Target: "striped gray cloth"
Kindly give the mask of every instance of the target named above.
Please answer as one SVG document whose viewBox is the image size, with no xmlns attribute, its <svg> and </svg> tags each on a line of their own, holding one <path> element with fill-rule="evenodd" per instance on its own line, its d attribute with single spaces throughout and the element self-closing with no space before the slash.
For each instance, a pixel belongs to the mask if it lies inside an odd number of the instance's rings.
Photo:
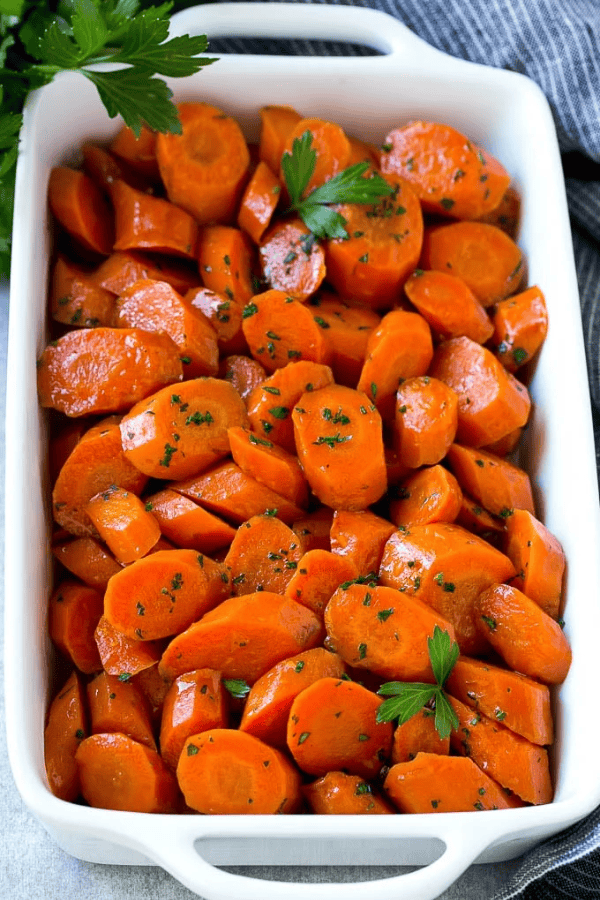
<svg viewBox="0 0 600 900">
<path fill-rule="evenodd" d="M 454 56 L 528 75 L 542 88 L 551 105 L 563 157 L 578 277 L 599 465 L 600 429 L 600 0 L 357 0 L 344 4 L 376 8 L 394 16 L 430 44 Z M 598 900 L 600 896 L 600 808 L 583 821 L 547 841 L 523 857 L 519 865 L 512 865 L 505 887 L 492 900 Z M 292 40 L 276 48 L 279 53 L 311 55 L 361 53 L 360 47 L 349 50 L 329 42 Z M 211 49 L 238 52 L 273 52 L 273 41 L 211 41 Z M 299 0 L 299 2 L 325 2 L 321 0 Z"/>
</svg>

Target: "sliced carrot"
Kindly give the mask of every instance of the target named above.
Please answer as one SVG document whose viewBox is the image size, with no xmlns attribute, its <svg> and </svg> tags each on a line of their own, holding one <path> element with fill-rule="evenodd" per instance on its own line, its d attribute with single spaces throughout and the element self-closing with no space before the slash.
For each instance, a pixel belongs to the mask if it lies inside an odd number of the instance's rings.
<svg viewBox="0 0 600 900">
<path fill-rule="evenodd" d="M 107 733 L 121 733 L 156 750 L 156 743 L 153 733 L 149 707 L 141 690 L 133 683 L 129 681 L 129 672 L 120 677 L 101 672 L 87 685 L 87 691 L 92 734 Z"/>
<path fill-rule="evenodd" d="M 353 388 L 357 385 L 367 352 L 367 346 L 370 335 L 380 323 L 380 316 L 372 309 L 365 307 L 353 307 L 348 305 L 334 295 L 322 293 L 311 299 L 310 303 L 315 320 L 324 330 L 325 339 L 330 344 L 331 358 L 330 363 L 336 382 Z"/>
<path fill-rule="evenodd" d="M 225 558 L 225 563 L 231 570 L 232 592 L 237 595 L 251 594 L 263 590 L 283 595 L 289 582 L 297 568 L 304 549 L 292 529 L 274 515 L 261 515 L 253 517 L 239 526 Z"/>
<path fill-rule="evenodd" d="M 82 246 L 87 250 L 107 256 L 112 252 L 114 238 L 113 215 L 109 205 L 100 190 L 88 175 L 81 171 L 64 166 L 59 166 L 51 170 L 48 188 L 48 198 L 51 211 L 62 227 Z"/>
<path fill-rule="evenodd" d="M 381 417 L 364 393 L 339 385 L 331 385 L 315 391 L 307 391 L 300 398 L 292 413 L 296 445 L 299 459 L 311 488 L 321 502 L 332 508 L 358 510 L 366 508 L 381 498 L 387 486 L 382 433 Z"/>
<path fill-rule="evenodd" d="M 133 493 L 113 485 L 105 491 L 97 494 L 91 498 L 86 507 L 86 511 L 99 533 L 119 562 L 127 564 L 147 554 L 160 538 L 160 528 L 154 517 L 146 510 L 143 502 Z"/>
<path fill-rule="evenodd" d="M 121 566 L 107 548 L 94 538 L 90 537 L 79 537 L 79 538 L 63 540 L 53 543 L 52 552 L 54 556 L 70 573 L 90 587 L 100 591 L 104 591 L 110 577 L 120 570 Z"/>
<path fill-rule="evenodd" d="M 206 377 L 182 382 L 173 390 L 169 387 L 155 393 L 133 406 L 123 418 L 120 425 L 123 448 L 126 456 L 135 467 L 151 476 L 173 480 L 187 478 L 207 469 L 211 465 L 229 453 L 228 426 L 248 424 L 246 408 L 237 391 L 225 380 Z"/>
<path fill-rule="evenodd" d="M 499 456 L 507 456 L 517 449 L 523 432 L 523 427 L 518 427 L 493 443 L 486 445 L 485 449 Z"/>
<path fill-rule="evenodd" d="M 230 297 L 224 293 L 219 293 L 203 287 L 190 289 L 185 295 L 184 300 L 197 312 L 201 313 L 209 322 L 216 333 L 220 352 L 227 354 L 244 353 L 247 348 L 242 329 L 242 322 L 243 304 L 234 298 Z"/>
<path fill-rule="evenodd" d="M 560 611 L 563 579 L 566 564 L 564 552 L 558 539 L 527 509 L 514 509 L 512 514 L 506 520 L 506 539 L 505 551 L 512 561 L 518 574 L 511 582 L 553 618 L 557 619 Z"/>
<path fill-rule="evenodd" d="M 395 527 L 391 522 L 377 515 L 370 510 L 356 511 L 336 510 L 334 514 L 330 533 L 331 543 L 331 551 L 336 554 L 347 557 L 353 561 L 360 575 L 365 575 L 378 572 L 385 543 L 394 531 Z"/>
<path fill-rule="evenodd" d="M 426 466 L 404 481 L 397 490 L 398 498 L 390 503 L 390 517 L 397 527 L 430 524 L 436 522 L 455 522 L 460 510 L 462 499 L 462 492 L 455 476 L 440 464 L 432 466 Z"/>
<path fill-rule="evenodd" d="M 54 485 L 62 467 L 86 432 L 91 426 L 91 422 L 83 418 L 73 420 L 61 418 L 61 421 L 56 423 L 56 427 L 52 428 L 49 440 L 49 446 L 48 450 L 49 456 L 48 464 L 52 485 Z"/>
<path fill-rule="evenodd" d="M 353 165 L 362 162 L 368 162 L 369 164 L 378 168 L 379 160 L 379 155 L 378 148 L 373 144 L 359 139 L 352 135 L 348 135 L 351 153 L 348 165 Z"/>
<path fill-rule="evenodd" d="M 200 280 L 196 267 L 192 268 L 185 260 L 165 258 L 151 258 L 141 253 L 120 251 L 114 253 L 101 263 L 95 273 L 94 279 L 97 284 L 114 294 L 119 295 L 127 288 L 137 281 L 144 279 L 151 279 L 157 281 L 167 281 L 178 293 L 183 294 L 188 290 L 199 285 Z"/>
<path fill-rule="evenodd" d="M 188 737 L 216 728 L 227 728 L 229 715 L 227 693 L 221 681 L 221 673 L 210 668 L 202 668 L 182 675 L 175 679 L 165 696 L 161 720 L 160 735 L 160 750 L 162 758 L 171 769 L 176 769 L 184 745 Z"/>
<path fill-rule="evenodd" d="M 242 304 L 246 304 L 254 293 L 252 274 L 254 259 L 252 244 L 246 234 L 239 229 L 223 225 L 206 226 L 201 230 L 198 248 L 198 265 L 204 286 Z"/>
<path fill-rule="evenodd" d="M 177 778 L 188 806 L 203 814 L 217 815 L 262 814 L 284 814 L 296 812 L 301 804 L 300 775 L 284 754 L 253 736 L 237 730 L 220 728 L 204 732 L 188 738 L 181 753 L 177 771 Z"/>
<path fill-rule="evenodd" d="M 94 734 L 80 743 L 76 756 L 83 795 L 90 807 L 148 813 L 175 813 L 179 805 L 179 797 L 176 780 L 156 751 L 122 734 Z"/>
<path fill-rule="evenodd" d="M 392 814 L 396 811 L 377 793 L 369 782 L 362 780 L 360 776 L 348 774 L 344 772 L 330 772 L 311 783 L 303 786 L 303 794 L 314 814 L 351 815 L 369 815 Z"/>
<path fill-rule="evenodd" d="M 166 488 L 144 499 L 146 507 L 156 519 L 162 533 L 178 547 L 196 550 L 210 555 L 216 551 L 229 545 L 235 535 L 235 529 L 223 520 L 213 515 L 191 499 L 169 488 Z"/>
<path fill-rule="evenodd" d="M 114 304 L 114 296 L 96 283 L 94 275 L 70 262 L 66 257 L 59 255 L 53 267 L 50 294 L 50 303 L 51 315 L 56 321 L 76 327 L 97 327 L 98 325 L 109 326 L 113 324 Z"/>
<path fill-rule="evenodd" d="M 303 554 L 299 561 L 296 569 L 286 587 L 285 594 L 310 609 L 318 615 L 322 615 L 332 595 L 341 584 L 351 581 L 360 574 L 352 558 L 339 555 L 327 550 L 316 548 Z"/>
<path fill-rule="evenodd" d="M 318 646 L 279 662 L 256 681 L 248 693 L 239 727 L 241 731 L 254 735 L 270 745 L 285 749 L 288 718 L 293 701 L 299 693 L 311 684 L 323 677 L 339 678 L 346 672 L 346 666 L 338 655 Z"/>
<path fill-rule="evenodd" d="M 260 242 L 265 230 L 269 225 L 281 196 L 281 181 L 267 163 L 261 160 L 258 164 L 245 189 L 239 205 L 237 223 L 252 239 L 256 244 Z"/>
<path fill-rule="evenodd" d="M 525 471 L 504 459 L 481 449 L 475 449 L 454 443 L 449 449 L 447 457 L 451 468 L 457 478 L 462 489 L 477 501 L 490 513 L 507 520 L 515 509 L 525 510 L 534 515 L 534 507 L 530 477 Z"/>
<path fill-rule="evenodd" d="M 238 200 L 247 177 L 250 159 L 246 141 L 237 122 L 219 109 L 206 103 L 188 102 L 178 104 L 178 112 L 183 131 L 181 135 L 159 134 L 157 138 L 156 151 L 161 176 L 170 200 L 188 212 L 202 225 L 213 223 L 226 224 L 234 218 Z"/>
<path fill-rule="evenodd" d="M 138 190 L 152 193 L 153 188 L 149 181 L 132 167 L 105 148 L 89 142 L 82 144 L 81 150 L 83 157 L 83 168 L 85 172 L 105 194 L 109 195 L 111 186 L 116 180 L 121 180 Z"/>
<path fill-rule="evenodd" d="M 429 371 L 430 375 L 444 382 L 458 395 L 458 416 L 457 439 L 460 443 L 478 447 L 493 443 L 526 424 L 532 406 L 527 389 L 505 369 L 491 351 L 466 337 L 458 337 L 446 341 L 437 348 Z"/>
<path fill-rule="evenodd" d="M 123 181 L 116 181 L 111 185 L 110 192 L 115 215 L 115 236 L 114 249 L 118 251 L 135 250 L 143 250 L 183 257 L 190 260 L 195 259 L 199 233 L 198 225 L 191 215 L 179 207 L 160 197 L 155 197 L 131 187 Z"/>
<path fill-rule="evenodd" d="M 76 751 L 83 739 L 88 735 L 87 714 L 85 691 L 80 675 L 74 670 L 51 702 L 44 732 L 44 761 L 49 786 L 52 793 L 60 799 L 70 802 L 76 801 L 80 793 L 79 773 L 75 760 Z"/>
<path fill-rule="evenodd" d="M 427 375 L 420 377 L 411 377 L 402 382 L 397 389 L 395 401 L 395 414 L 393 430 L 395 445 L 401 460 L 405 465 L 412 468 L 439 463 L 444 457 L 455 438 L 458 425 L 458 397 L 453 389 L 438 379 Z"/>
<path fill-rule="evenodd" d="M 272 105 L 261 108 L 260 113 L 261 124 L 259 144 L 259 159 L 269 165 L 270 169 L 275 173 L 279 173 L 281 160 L 286 144 L 289 135 L 295 126 L 302 118 L 300 114 L 290 106 L 282 106 Z"/>
<path fill-rule="evenodd" d="M 462 501 L 456 523 L 497 546 L 501 544 L 506 532 L 505 524 L 503 520 L 492 516 L 474 499 L 462 492 Z M 507 552 L 516 569 L 518 569 L 511 554 Z"/>
<path fill-rule="evenodd" d="M 298 693 L 292 704 L 287 727 L 287 742 L 289 750 L 301 770 L 309 774 L 321 776 L 330 771 L 342 769 L 365 778 L 374 778 L 388 759 L 392 741 L 392 726 L 390 722 L 376 723 L 376 713 L 383 699 L 355 682 L 325 676 Z"/>
<path fill-rule="evenodd" d="M 388 484 L 392 486 L 396 486 L 407 477 L 414 473 L 414 469 L 406 465 L 401 459 L 396 450 L 392 447 L 385 445 L 384 450 L 388 480 Z"/>
<path fill-rule="evenodd" d="M 269 287 L 283 292 L 301 301 L 305 301 L 319 289 L 326 275 L 324 249 L 301 219 L 297 217 L 293 217 L 280 220 L 271 225 L 261 239 L 259 247 L 259 259 L 263 278 Z"/>
<path fill-rule="evenodd" d="M 267 374 L 263 366 L 255 360 L 249 357 L 236 354 L 228 356 L 221 360 L 219 375 L 229 381 L 238 392 L 246 404 L 255 388 L 267 379 Z"/>
<path fill-rule="evenodd" d="M 138 138 L 130 128 L 124 125 L 109 144 L 110 151 L 129 164 L 144 177 L 157 182 L 160 177 L 156 155 L 157 134 L 146 126 L 142 126 Z"/>
<path fill-rule="evenodd" d="M 298 462 L 297 457 L 265 438 L 259 437 L 250 430 L 235 426 L 228 429 L 228 437 L 233 460 L 244 472 L 271 489 L 279 492 L 297 506 L 304 507 L 308 505 L 308 488 L 305 476 Z"/>
<path fill-rule="evenodd" d="M 407 762 L 413 760 L 419 752 L 448 755 L 450 747 L 450 736 L 441 738 L 435 727 L 435 716 L 434 711 L 428 708 L 423 708 L 405 722 L 397 726 L 394 733 L 391 755 L 392 764 Z"/>
<path fill-rule="evenodd" d="M 94 633 L 94 637 L 96 642 L 104 671 L 108 674 L 117 677 L 122 676 L 122 681 L 127 676 L 133 676 L 155 665 L 161 657 L 161 646 L 160 642 L 135 640 L 128 637 L 114 627 L 103 615 L 99 621 Z"/>
<path fill-rule="evenodd" d="M 538 286 L 533 286 L 522 292 L 504 300 L 496 305 L 493 318 L 494 331 L 492 339 L 496 347 L 498 358 L 509 371 L 514 372 L 536 354 L 545 340 L 548 327 L 548 315 L 544 294 Z"/>
<path fill-rule="evenodd" d="M 298 536 L 304 548 L 304 553 L 317 549 L 329 551 L 331 548 L 330 535 L 333 518 L 333 512 L 328 506 L 321 506 L 309 513 L 303 514 L 301 518 L 296 518 L 292 525 L 293 530 Z"/>
<path fill-rule="evenodd" d="M 169 682 L 165 681 L 159 671 L 159 662 L 143 669 L 136 674 L 132 676 L 132 680 L 141 689 L 149 704 L 151 712 L 154 728 L 159 731 L 164 701 L 169 688 Z"/>
<path fill-rule="evenodd" d="M 86 674 L 90 674 L 101 669 L 102 665 L 93 634 L 103 612 L 103 599 L 101 593 L 72 579 L 64 579 L 57 587 L 52 594 L 49 605 L 49 631 L 52 641 L 72 664 L 80 671 Z"/>
<path fill-rule="evenodd" d="M 490 212 L 480 217 L 479 220 L 488 224 L 494 225 L 504 231 L 512 238 L 516 238 L 521 217 L 521 197 L 515 186 L 510 185 L 505 192 L 500 202 L 496 208 Z"/>
<path fill-rule="evenodd" d="M 284 153 L 291 154 L 295 140 L 300 140 L 308 133 L 311 138 L 311 146 L 316 155 L 314 169 L 305 190 L 305 195 L 309 194 L 316 188 L 337 175 L 348 166 L 351 154 L 350 144 L 342 128 L 337 123 L 313 117 L 300 119 L 293 127 L 289 133 L 285 142 Z"/>
<path fill-rule="evenodd" d="M 128 409 L 134 403 L 166 384 L 172 384 L 182 379 L 182 366 L 177 347 L 167 335 L 155 334 L 137 329 L 101 328 L 72 331 L 48 345 L 42 353 L 37 363 L 38 393 L 42 407 L 51 407 L 70 416 L 113 413 Z"/>
<path fill-rule="evenodd" d="M 404 289 L 409 299 L 429 324 L 433 331 L 445 339 L 453 337 L 466 336 L 476 342 L 483 344 L 492 336 L 494 327 L 484 308 L 464 281 L 448 271 L 441 271 L 417 269 L 405 282 Z"/>
<path fill-rule="evenodd" d="M 241 679 L 252 684 L 262 675 L 283 659 L 319 645 L 323 635 L 322 623 L 311 611 L 289 599 L 267 591 L 262 591 L 225 600 L 172 640 L 163 654 L 160 666 L 163 677 L 170 679 L 193 669 L 208 667 L 220 670 L 224 678 Z"/>
</svg>

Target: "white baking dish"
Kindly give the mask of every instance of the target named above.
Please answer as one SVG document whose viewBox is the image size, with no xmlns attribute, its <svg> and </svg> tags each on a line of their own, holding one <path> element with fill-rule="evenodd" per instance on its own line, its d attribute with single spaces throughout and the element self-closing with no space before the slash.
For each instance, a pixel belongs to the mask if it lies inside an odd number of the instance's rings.
<svg viewBox="0 0 600 900">
<path fill-rule="evenodd" d="M 45 303 L 51 235 L 46 208 L 46 188 L 51 167 L 70 160 L 84 138 L 107 139 L 120 125 L 108 119 L 89 80 L 66 74 L 30 98 L 26 109 L 17 179 L 7 381 L 6 516 L 6 712 L 10 761 L 23 800 L 65 851 L 82 859 L 101 863 L 159 864 L 204 898 L 362 898 L 365 884 L 287 884 L 243 878 L 215 868 L 215 864 L 396 864 L 423 867 L 391 879 L 368 881 L 371 898 L 435 898 L 472 863 L 508 860 L 585 816 L 600 802 L 600 773 L 596 754 L 600 736 L 593 675 L 600 626 L 600 524 L 593 439 L 577 289 L 561 165 L 549 107 L 536 85 L 520 75 L 461 62 L 434 50 L 388 15 L 354 7 L 243 3 L 205 5 L 179 14 L 173 21 L 173 33 L 206 33 L 210 36 L 302 37 L 347 40 L 377 48 L 382 55 L 351 57 L 225 56 L 197 76 L 171 83 L 179 99 L 202 98 L 236 115 L 251 140 L 258 136 L 258 109 L 265 104 L 291 104 L 304 114 L 334 119 L 355 135 L 380 143 L 389 128 L 416 116 L 451 123 L 496 155 L 513 175 L 524 201 L 519 239 L 528 260 L 529 283 L 541 285 L 549 306 L 550 330 L 531 385 L 535 408 L 524 453 L 535 485 L 539 514 L 564 545 L 568 561 L 565 620 L 574 655 L 571 672 L 554 699 L 558 738 L 552 755 L 556 792 L 554 803 L 543 807 L 475 813 L 381 817 L 266 817 L 154 816 L 91 809 L 57 800 L 48 790 L 43 763 L 43 729 L 52 657 L 46 630 L 46 604 L 51 581 L 49 487 L 46 469 L 46 425 L 36 401 L 35 361 L 46 342 Z"/>
</svg>

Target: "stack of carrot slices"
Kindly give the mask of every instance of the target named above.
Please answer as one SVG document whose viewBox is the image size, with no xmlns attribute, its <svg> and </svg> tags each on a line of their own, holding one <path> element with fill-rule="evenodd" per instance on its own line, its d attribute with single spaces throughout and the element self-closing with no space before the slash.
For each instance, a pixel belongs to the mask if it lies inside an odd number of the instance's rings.
<svg viewBox="0 0 600 900">
<path fill-rule="evenodd" d="M 514 460 L 532 409 L 526 379 L 548 328 L 543 291 L 526 283 L 525 261 L 516 241 L 520 199 L 500 162 L 448 125 L 419 121 L 395 127 L 376 148 L 338 126 L 281 106 L 261 109 L 260 143 L 249 146 L 233 117 L 204 102 L 181 104 L 182 136 L 121 131 L 108 146 L 84 145 L 82 170 L 59 166 L 50 174 L 49 201 L 57 232 L 49 299 L 52 339 L 38 360 L 39 402 L 51 410 L 50 460 L 56 580 L 49 602 L 50 635 L 57 649 L 56 684 L 44 736 L 50 790 L 62 800 L 143 812 L 373 814 L 477 810 L 551 802 L 548 749 L 554 740 L 549 691 L 567 676 L 572 655 L 560 624 L 564 556 L 559 542 L 538 519 L 530 477 Z M 317 157 L 309 191 L 360 161 L 393 185 L 393 195 L 371 205 L 339 204 L 348 236 L 318 240 L 290 205 L 281 160 L 308 131 Z M 444 630 L 461 652 L 444 688 L 459 725 L 440 736 L 429 703 L 400 725 L 377 718 L 384 681 L 435 683 L 427 640 Z"/>
</svg>

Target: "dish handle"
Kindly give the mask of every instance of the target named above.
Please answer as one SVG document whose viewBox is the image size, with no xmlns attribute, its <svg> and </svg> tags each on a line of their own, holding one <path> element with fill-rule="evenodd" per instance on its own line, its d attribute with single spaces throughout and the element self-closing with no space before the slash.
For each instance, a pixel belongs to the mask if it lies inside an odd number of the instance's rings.
<svg viewBox="0 0 600 900">
<path fill-rule="evenodd" d="M 452 59 L 423 40 L 397 19 L 384 12 L 362 7 L 286 3 L 224 2 L 189 7 L 171 17 L 170 36 L 206 34 L 209 39 L 232 37 L 240 38 L 311 39 L 347 42 L 371 47 L 386 55 L 401 57 L 422 65 L 427 63 L 427 58 L 442 58 L 447 62 Z"/>
</svg>

